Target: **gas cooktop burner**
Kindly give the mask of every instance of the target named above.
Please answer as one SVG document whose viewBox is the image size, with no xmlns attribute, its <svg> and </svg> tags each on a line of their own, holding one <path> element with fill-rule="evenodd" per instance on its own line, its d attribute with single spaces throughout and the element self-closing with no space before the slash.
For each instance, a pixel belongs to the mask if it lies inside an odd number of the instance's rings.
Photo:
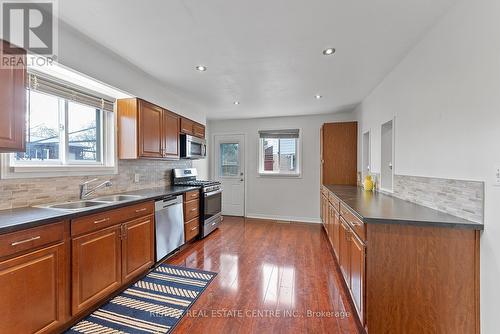
<svg viewBox="0 0 500 334">
<path fill-rule="evenodd" d="M 183 181 L 181 180 L 176 182 L 177 185 L 197 186 L 207 187 L 210 186 L 220 185 L 221 183 L 217 181 L 211 181 L 199 180 Z"/>
</svg>

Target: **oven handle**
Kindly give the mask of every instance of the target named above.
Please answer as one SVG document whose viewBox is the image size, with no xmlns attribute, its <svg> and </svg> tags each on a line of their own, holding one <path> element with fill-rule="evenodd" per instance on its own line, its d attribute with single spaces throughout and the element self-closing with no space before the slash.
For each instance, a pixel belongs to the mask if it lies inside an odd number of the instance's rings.
<svg viewBox="0 0 500 334">
<path fill-rule="evenodd" d="M 204 197 L 207 197 L 212 196 L 217 194 L 222 193 L 223 190 L 221 189 L 219 190 L 218 190 L 210 192 L 204 194 Z"/>
</svg>

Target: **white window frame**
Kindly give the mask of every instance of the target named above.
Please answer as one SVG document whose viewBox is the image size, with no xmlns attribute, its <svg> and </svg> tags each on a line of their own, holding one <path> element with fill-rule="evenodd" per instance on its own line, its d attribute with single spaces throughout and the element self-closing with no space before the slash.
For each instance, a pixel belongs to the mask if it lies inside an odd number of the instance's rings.
<svg viewBox="0 0 500 334">
<path fill-rule="evenodd" d="M 295 178 L 302 178 L 302 137 L 303 133 L 301 128 L 299 128 L 299 137 L 295 140 L 297 140 L 296 147 L 296 156 L 297 172 L 268 171 L 264 171 L 264 165 L 263 146 L 264 138 L 258 137 L 258 147 L 257 151 L 259 164 L 258 165 L 258 176 L 261 177 Z M 271 129 L 273 130 L 258 130 L 261 131 L 265 131 L 286 130 L 287 128 L 280 129 L 276 128 Z"/>
<path fill-rule="evenodd" d="M 60 160 L 56 161 L 47 161 L 42 164 L 36 161 L 14 161 L 15 153 L 3 153 L 0 157 L 0 165 L 1 179 L 35 178 L 44 177 L 73 176 L 102 175 L 110 175 L 118 173 L 117 164 L 117 153 L 116 132 L 115 128 L 116 122 L 116 112 L 113 112 L 101 110 L 101 123 L 102 139 L 101 144 L 102 156 L 100 162 L 66 160 L 65 157 L 69 148 L 67 144 L 61 152 Z M 68 143 L 68 133 L 64 130 L 64 141 Z M 64 128 L 67 129 L 68 121 L 65 117 L 64 122 Z"/>
</svg>

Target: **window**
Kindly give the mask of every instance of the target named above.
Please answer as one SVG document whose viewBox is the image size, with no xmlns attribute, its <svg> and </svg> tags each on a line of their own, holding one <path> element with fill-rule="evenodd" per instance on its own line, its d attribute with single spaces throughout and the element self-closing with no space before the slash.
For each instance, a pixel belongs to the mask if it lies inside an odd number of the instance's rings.
<svg viewBox="0 0 500 334">
<path fill-rule="evenodd" d="M 262 175 L 273 175 L 296 176 L 300 176 L 300 156 L 299 152 L 300 142 L 299 129 L 292 129 L 288 130 L 277 130 L 259 131 L 260 142 L 259 143 L 259 173 Z"/>
<path fill-rule="evenodd" d="M 90 93 L 82 87 L 75 87 L 58 79 L 32 72 L 29 75 L 29 85 L 27 97 L 27 113 L 26 152 L 11 153 L 7 163 L 2 162 L 2 178 L 20 177 L 53 176 L 49 173 L 69 172 L 68 175 L 86 175 L 104 171 L 115 172 L 114 114 L 113 116 L 114 99 L 99 97 Z M 21 175 L 14 176 L 17 172 Z"/>
<path fill-rule="evenodd" d="M 230 177 L 239 176 L 240 171 L 239 156 L 239 143 L 220 143 L 220 166 L 221 170 L 219 175 L 223 177 Z"/>
</svg>

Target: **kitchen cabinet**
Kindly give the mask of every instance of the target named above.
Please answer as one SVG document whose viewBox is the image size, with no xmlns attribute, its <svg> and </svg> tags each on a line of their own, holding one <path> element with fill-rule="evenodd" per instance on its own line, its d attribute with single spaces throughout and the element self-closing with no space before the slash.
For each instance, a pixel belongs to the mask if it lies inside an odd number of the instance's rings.
<svg viewBox="0 0 500 334">
<path fill-rule="evenodd" d="M 121 230 L 119 225 L 108 228 L 72 239 L 72 314 L 76 314 L 90 307 L 116 290 L 121 286 L 121 271 L 122 267 L 121 258 Z"/>
<path fill-rule="evenodd" d="M 146 217 L 129 222 L 122 225 L 122 278 L 123 282 L 127 281 L 150 268 L 154 263 L 154 216 L 146 216 Z"/>
<path fill-rule="evenodd" d="M 77 218 L 71 221 L 72 238 L 72 314 L 75 315 L 88 309 L 104 299 L 134 278 L 147 271 L 154 263 L 154 202 L 146 202 L 127 207 L 103 212 Z"/>
<path fill-rule="evenodd" d="M 143 100 L 135 98 L 129 98 L 127 99 L 119 99 L 117 103 L 118 145 L 118 154 L 120 159 L 137 159 L 141 158 L 164 159 L 179 159 L 179 116 L 165 109 Z"/>
<path fill-rule="evenodd" d="M 180 117 L 170 111 L 164 110 L 163 114 L 164 116 L 163 124 L 164 126 L 164 135 L 163 139 L 164 141 L 163 145 L 164 149 L 164 156 L 174 158 L 179 158 L 180 155 L 179 148 Z"/>
<path fill-rule="evenodd" d="M 38 228 L 30 229 L 0 236 L 2 247 L 0 251 L 0 310 L 0 333 L 51 333 L 57 331 L 67 320 L 69 316 L 68 302 L 68 280 L 69 262 L 67 257 L 68 249 L 65 239 L 67 223 L 63 222 L 45 226 L 50 230 L 50 234 L 44 234 L 40 233 L 43 229 Z"/>
<path fill-rule="evenodd" d="M 339 253 L 338 262 L 343 276 L 346 283 L 349 288 L 350 286 L 350 279 L 351 269 L 350 264 L 351 256 L 350 258 L 351 253 L 350 236 L 350 229 L 346 222 L 342 218 L 340 219 L 339 240 Z"/>
<path fill-rule="evenodd" d="M 339 122 L 337 123 L 326 123 L 322 125 L 320 132 L 320 177 L 322 185 L 332 184 L 341 185 L 357 185 L 357 122 Z"/>
<path fill-rule="evenodd" d="M 186 134 L 191 135 L 202 138 L 205 138 L 205 126 L 204 126 L 189 119 L 182 117 L 180 123 L 180 132 Z"/>
<path fill-rule="evenodd" d="M 187 242 L 192 240 L 198 236 L 200 231 L 200 194 L 199 190 L 195 190 L 187 192 L 183 195 L 184 218 L 185 224 L 184 223 L 185 241 Z"/>
<path fill-rule="evenodd" d="M 26 116 L 27 112 L 26 105 L 27 98 L 26 81 L 26 67 L 22 66 L 8 67 L 4 66 L 0 71 L 0 152 L 20 152 L 25 151 Z M 8 50 L 7 52 L 8 42 L 1 40 L 1 46 L 0 54 L 4 54 L 6 58 L 10 55 Z M 21 48 L 19 54 L 11 54 L 12 56 L 26 58 L 26 53 Z"/>
<path fill-rule="evenodd" d="M 395 198 L 384 199 L 383 195 L 361 192 L 355 188 L 349 193 L 344 186 L 321 186 L 321 208 L 325 205 L 325 197 L 328 199 L 333 218 L 328 235 L 333 246 L 333 253 L 341 276 L 360 322 L 369 333 L 431 332 L 436 333 L 479 333 L 479 239 L 480 231 L 467 228 L 445 227 L 427 222 L 417 225 L 413 224 L 415 217 L 409 217 L 407 222 L 398 220 L 384 223 L 384 216 L 398 205 L 400 210 L 408 204 L 403 201 L 400 205 Z M 375 222 L 362 218 L 358 212 L 347 205 L 350 201 L 365 212 L 377 211 Z M 410 211 L 415 213 L 416 206 L 410 203 Z M 425 218 L 429 213 L 428 208 L 422 208 Z M 332 187 L 339 189 L 338 193 L 331 191 Z M 446 312 L 452 308 L 455 312 Z M 340 200 L 342 196 L 347 200 Z"/>
<path fill-rule="evenodd" d="M 361 240 L 357 237 L 355 233 L 350 233 L 350 289 L 353 301 L 359 315 L 360 319 L 364 319 L 364 302 L 365 294 L 364 290 L 365 274 L 365 255 L 366 253 L 365 246 Z"/>
</svg>

